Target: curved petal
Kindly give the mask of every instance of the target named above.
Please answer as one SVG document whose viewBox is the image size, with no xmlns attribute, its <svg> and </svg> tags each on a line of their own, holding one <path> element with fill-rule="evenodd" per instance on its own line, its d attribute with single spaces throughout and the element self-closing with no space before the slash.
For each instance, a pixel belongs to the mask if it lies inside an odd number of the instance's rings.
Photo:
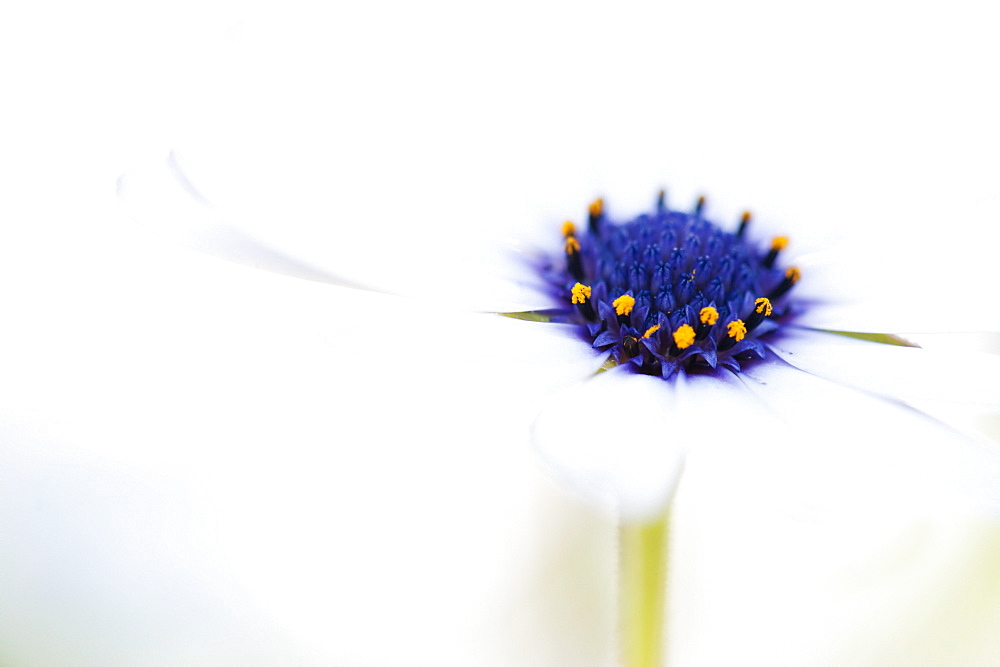
<svg viewBox="0 0 1000 667">
<path fill-rule="evenodd" d="M 145 226 L 181 244 L 233 261 L 291 276 L 350 287 L 370 289 L 360 284 L 313 266 L 255 238 L 227 221 L 198 191 L 178 165 L 175 157 L 172 153 L 166 160 L 141 168 L 137 168 L 121 176 L 118 182 L 118 193 L 133 218 Z"/>
<path fill-rule="evenodd" d="M 455 230 L 450 226 L 427 225 L 419 216 L 388 213 L 375 207 L 351 210 L 344 205 L 325 209 L 309 208 L 291 198 L 281 202 L 252 198 L 223 212 L 204 195 L 182 164 L 183 160 L 173 151 L 167 159 L 136 168 L 120 177 L 117 190 L 132 217 L 146 227 L 177 242 L 220 257 L 270 271 L 338 285 L 417 297 L 452 308 L 506 311 L 538 309 L 552 306 L 538 267 L 540 259 L 523 241 L 501 240 L 478 225 Z"/>
<path fill-rule="evenodd" d="M 790 262 L 802 269 L 802 278 L 793 291 L 794 297 L 801 305 L 795 321 L 810 328 L 863 332 L 980 332 L 1000 329 L 1000 311 L 983 307 L 990 297 L 988 290 L 992 282 L 982 269 L 990 263 L 984 258 L 975 258 L 968 248 L 942 246 L 937 237 L 929 237 L 920 245 L 910 242 L 907 253 L 895 247 L 890 238 L 880 245 L 870 239 L 862 248 L 839 243 L 796 258 Z M 994 247 L 989 238 L 984 236 L 976 244 L 986 248 Z M 959 285 L 944 276 L 962 275 Z M 890 258 L 886 258 L 889 249 L 893 250 Z"/>
<path fill-rule="evenodd" d="M 858 389 L 909 402 L 928 401 L 962 404 L 1000 410 L 1000 356 L 964 350 L 948 352 L 874 343 L 823 332 L 789 328 L 770 348 L 783 360 L 805 371 Z"/>
<path fill-rule="evenodd" d="M 1000 586 L 996 565 L 1000 557 L 1000 524 L 952 517 L 939 519 L 886 518 L 883 523 L 817 522 L 766 511 L 750 497 L 739 503 L 717 503 L 718 488 L 687 486 L 697 472 L 693 461 L 674 505 L 671 523 L 671 556 L 667 608 L 678 611 L 669 618 L 667 663 L 685 665 L 770 665 L 779 654 L 783 665 L 855 665 L 873 667 L 881 665 L 994 665 L 1000 646 L 995 630 L 1000 619 Z M 732 641 L 717 641 L 721 634 Z"/>
<path fill-rule="evenodd" d="M 681 375 L 671 383 L 656 377 L 631 373 L 627 367 L 617 367 L 556 395 L 542 410 L 533 428 L 535 446 L 544 464 L 559 479 L 592 504 L 620 513 L 625 520 L 641 520 L 651 518 L 661 513 L 673 495 L 688 453 L 716 433 L 724 433 L 739 428 L 750 413 L 747 407 L 752 397 L 730 381 Z"/>
<path fill-rule="evenodd" d="M 773 360 L 753 367 L 740 377 L 765 408 L 754 423 L 746 448 L 714 446 L 713 450 L 734 458 L 729 466 L 753 478 L 753 492 L 791 511 L 818 512 L 818 516 L 848 514 L 861 523 L 869 517 L 961 514 L 992 517 L 1000 516 L 1000 490 L 995 483 L 1000 476 L 1000 447 L 953 430 L 907 406 L 842 386 Z"/>
<path fill-rule="evenodd" d="M 971 441 L 906 408 L 869 397 L 783 365 L 749 369 L 757 381 L 748 384 L 759 399 L 760 415 L 744 427 L 731 447 L 714 441 L 690 454 L 672 511 L 668 608 L 685 610 L 671 616 L 667 646 L 672 664 L 744 664 L 747 654 L 760 657 L 749 664 L 768 664 L 775 655 L 789 655 L 789 664 L 990 664 L 999 649 L 993 629 L 1000 618 L 1000 587 L 995 573 L 1000 544 L 995 484 L 998 472 L 996 445 Z M 731 644 L 714 641 L 720 632 L 735 641 Z"/>
<path fill-rule="evenodd" d="M 78 251 L 109 274 L 80 271 L 72 283 L 34 284 L 30 298 L 4 297 L 6 314 L 21 325 L 5 332 L 0 430 L 0 534 L 0 616 L 6 628 L 0 661 L 25 664 L 166 662 L 295 662 L 404 664 L 416 660 L 439 664 L 584 662 L 613 652 L 613 523 L 574 506 L 536 471 L 527 437 L 533 406 L 552 381 L 569 382 L 582 353 L 595 357 L 586 344 L 563 340 L 564 356 L 542 363 L 553 347 L 528 342 L 560 330 L 491 316 L 428 317 L 425 305 L 396 297 L 289 279 L 157 244 L 150 255 L 139 244 Z M 520 355 L 496 345 L 505 337 L 526 348 Z"/>
<path fill-rule="evenodd" d="M 895 512 L 923 514 L 955 510 L 989 515 L 1000 514 L 1000 492 L 994 483 L 1000 474 L 1000 449 L 951 430 L 915 410 L 834 384 L 776 360 L 755 365 L 742 375 L 684 375 L 675 384 L 618 369 L 600 375 L 555 397 L 540 414 L 532 434 L 543 463 L 573 490 L 595 504 L 621 512 L 625 518 L 648 518 L 664 507 L 674 491 L 685 458 L 714 458 L 719 468 L 743 478 L 720 495 L 734 502 L 741 493 L 771 498 L 784 511 L 819 508 L 881 516 Z"/>
<path fill-rule="evenodd" d="M 1000 330 L 1000 316 L 993 310 L 980 310 L 988 297 L 985 291 L 964 293 L 964 298 L 949 298 L 948 290 L 938 285 L 930 286 L 909 280 L 905 285 L 885 286 L 878 290 L 870 290 L 863 298 L 839 300 L 833 299 L 806 300 L 800 316 L 796 316 L 796 324 L 810 328 L 854 332 L 915 333 L 980 333 Z M 929 307 L 927 303 L 948 298 L 950 302 L 946 310 L 955 315 L 945 319 L 936 307 Z M 976 312 L 973 317 L 965 317 L 961 313 Z"/>
</svg>

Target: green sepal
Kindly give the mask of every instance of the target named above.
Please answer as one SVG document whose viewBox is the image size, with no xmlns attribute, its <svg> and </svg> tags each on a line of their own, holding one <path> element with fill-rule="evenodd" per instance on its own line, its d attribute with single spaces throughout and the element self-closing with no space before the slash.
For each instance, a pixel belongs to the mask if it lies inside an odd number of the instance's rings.
<svg viewBox="0 0 1000 667">
<path fill-rule="evenodd" d="M 818 330 L 833 334 L 856 339 L 883 344 L 918 348 L 920 346 L 893 334 L 843 331 L 835 330 L 820 329 Z"/>
<path fill-rule="evenodd" d="M 613 355 L 609 355 L 598 369 L 595 374 L 607 371 L 619 365 Z"/>
<path fill-rule="evenodd" d="M 496 314 L 515 319 L 536 322 L 552 322 L 554 314 L 559 311 L 545 310 L 539 310 L 537 311 L 500 312 Z"/>
</svg>

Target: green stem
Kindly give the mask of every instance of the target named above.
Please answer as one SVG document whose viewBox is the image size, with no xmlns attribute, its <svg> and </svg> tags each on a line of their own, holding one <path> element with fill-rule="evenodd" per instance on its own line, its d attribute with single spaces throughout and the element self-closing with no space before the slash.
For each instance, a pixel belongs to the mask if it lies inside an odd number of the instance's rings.
<svg viewBox="0 0 1000 667">
<path fill-rule="evenodd" d="M 620 614 L 623 660 L 624 667 L 661 667 L 663 663 L 667 551 L 669 508 L 660 518 L 645 522 L 623 523 L 619 529 L 620 565 Z"/>
</svg>

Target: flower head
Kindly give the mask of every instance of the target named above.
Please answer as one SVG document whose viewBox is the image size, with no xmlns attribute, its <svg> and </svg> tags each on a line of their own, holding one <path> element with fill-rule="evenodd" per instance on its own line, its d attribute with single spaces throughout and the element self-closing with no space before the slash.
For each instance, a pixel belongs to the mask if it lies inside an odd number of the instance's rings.
<svg viewBox="0 0 1000 667">
<path fill-rule="evenodd" d="M 595 348 L 611 351 L 618 363 L 630 363 L 642 373 L 670 378 L 681 368 L 692 371 L 722 368 L 738 372 L 742 363 L 765 356 L 762 337 L 776 332 L 789 309 L 788 294 L 800 277 L 799 269 L 775 266 L 779 253 L 787 244 L 787 237 L 776 237 L 765 252 L 748 239 L 749 214 L 744 215 L 737 229 L 729 233 L 702 216 L 703 198 L 692 213 L 668 210 L 662 192 L 655 211 L 619 225 L 607 219 L 601 199 L 590 206 L 588 231 L 579 235 L 570 222 L 563 226 L 565 258 L 549 272 L 554 297 L 576 306 L 562 317 L 581 326 Z"/>
<path fill-rule="evenodd" d="M 914 411 L 900 411 L 900 402 L 929 398 L 997 405 L 1000 394 L 984 377 L 998 362 L 994 357 L 977 358 L 979 373 L 963 373 L 961 367 L 938 366 L 933 355 L 892 334 L 845 334 L 850 324 L 831 331 L 823 302 L 843 301 L 845 289 L 801 270 L 785 258 L 790 238 L 782 235 L 761 243 L 748 212 L 728 231 L 706 217 L 704 197 L 689 211 L 670 210 L 662 192 L 654 210 L 621 223 L 611 220 L 602 199 L 589 206 L 585 231 L 572 224 L 563 224 L 563 252 L 550 255 L 541 270 L 556 308 L 546 312 L 549 321 L 568 323 L 612 368 L 555 397 L 537 420 L 533 434 L 540 455 L 552 473 L 592 502 L 612 507 L 628 520 L 650 517 L 662 511 L 674 493 L 690 453 L 730 445 L 761 453 L 788 445 L 822 458 L 824 451 L 848 451 L 847 443 L 863 443 L 870 453 L 901 441 L 902 434 L 937 431 L 939 440 L 970 443 Z M 955 501 L 954 490 L 993 514 L 1000 506 L 989 481 L 972 470 L 962 482 L 924 470 L 904 477 L 905 489 L 882 508 L 925 510 Z M 564 419 L 583 405 L 620 405 L 614 418 Z M 918 460 L 915 448 L 893 454 L 904 467 Z M 863 412 L 883 415 L 866 424 L 855 418 Z M 995 465 L 997 453 L 984 453 Z M 872 491 L 882 491 L 875 476 Z M 802 468 L 791 475 L 811 474 Z"/>
</svg>

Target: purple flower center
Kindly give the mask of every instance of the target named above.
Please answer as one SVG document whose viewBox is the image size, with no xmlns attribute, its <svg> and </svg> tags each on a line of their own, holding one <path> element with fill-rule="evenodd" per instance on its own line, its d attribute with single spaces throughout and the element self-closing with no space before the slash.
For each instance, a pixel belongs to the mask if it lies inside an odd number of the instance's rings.
<svg viewBox="0 0 1000 667">
<path fill-rule="evenodd" d="M 595 348 L 611 351 L 619 363 L 632 363 L 639 371 L 669 378 L 681 367 L 691 370 L 725 367 L 738 372 L 744 362 L 765 356 L 760 338 L 778 329 L 788 304 L 787 294 L 800 277 L 798 269 L 776 267 L 780 252 L 787 244 L 786 237 L 777 237 L 763 250 L 746 238 L 750 215 L 745 213 L 735 232 L 727 232 L 702 217 L 703 198 L 691 213 L 667 209 L 662 192 L 655 211 L 621 224 L 605 218 L 602 199 L 590 205 L 587 231 L 581 233 L 568 221 L 563 227 L 565 262 L 559 261 L 551 276 L 559 297 L 572 307 L 568 320 L 582 326 Z"/>
</svg>

